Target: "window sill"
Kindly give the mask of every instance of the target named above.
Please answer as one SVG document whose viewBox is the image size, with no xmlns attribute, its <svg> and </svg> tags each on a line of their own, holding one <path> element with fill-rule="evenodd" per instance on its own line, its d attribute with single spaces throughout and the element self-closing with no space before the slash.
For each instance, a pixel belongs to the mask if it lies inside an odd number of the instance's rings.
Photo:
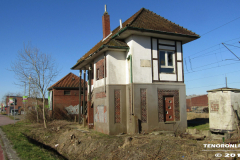
<svg viewBox="0 0 240 160">
<path fill-rule="evenodd" d="M 176 121 L 166 121 L 163 123 L 168 124 L 176 124 Z"/>
</svg>

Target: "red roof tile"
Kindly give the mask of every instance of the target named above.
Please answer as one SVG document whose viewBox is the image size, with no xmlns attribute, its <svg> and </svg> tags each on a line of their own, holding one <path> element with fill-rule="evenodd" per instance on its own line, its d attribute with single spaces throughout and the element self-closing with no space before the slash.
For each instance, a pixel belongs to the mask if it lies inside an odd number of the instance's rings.
<svg viewBox="0 0 240 160">
<path fill-rule="evenodd" d="M 68 74 L 57 82 L 47 89 L 50 90 L 54 88 L 79 88 L 79 84 L 80 78 L 74 74 L 70 72 L 69 74 Z M 84 83 L 84 82 L 83 78 L 82 81 L 82 87 Z M 87 82 L 85 82 L 86 87 L 87 86 Z"/>
<path fill-rule="evenodd" d="M 124 30 L 125 27 L 129 28 L 144 29 L 150 31 L 157 31 L 161 32 L 172 33 L 181 35 L 192 36 L 197 38 L 200 36 L 195 33 L 172 22 L 156 14 L 155 13 L 144 8 L 141 8 L 141 9 L 128 19 L 122 24 L 122 28 L 120 30 L 120 26 L 113 30 L 111 35 L 103 41 L 103 39 L 99 42 L 83 56 L 82 56 L 72 68 L 73 69 L 82 61 L 92 54 L 99 50 L 104 45 L 108 46 L 108 44 L 112 44 L 112 46 L 127 46 L 126 42 L 115 43 L 119 41 L 114 39 L 114 35 Z M 111 41 L 115 40 L 115 42 Z"/>
</svg>

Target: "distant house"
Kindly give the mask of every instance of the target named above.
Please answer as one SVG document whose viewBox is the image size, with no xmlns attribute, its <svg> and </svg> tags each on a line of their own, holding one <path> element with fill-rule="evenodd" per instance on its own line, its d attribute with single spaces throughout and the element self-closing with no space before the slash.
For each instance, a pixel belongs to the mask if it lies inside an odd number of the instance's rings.
<svg viewBox="0 0 240 160">
<path fill-rule="evenodd" d="M 11 110 L 14 110 L 14 106 L 13 104 L 9 104 L 9 98 L 13 98 L 15 102 L 15 110 L 18 110 L 19 115 L 20 114 L 24 114 L 24 108 L 25 106 L 25 111 L 26 111 L 30 110 L 35 109 L 35 108 L 38 103 L 38 106 L 42 105 L 42 98 L 39 98 L 35 99 L 37 98 L 28 97 L 26 102 L 25 103 L 24 105 L 23 98 L 24 97 L 18 96 L 13 96 L 11 95 L 6 97 L 6 104 L 7 106 L 5 107 L 6 111 L 6 115 L 7 114 L 11 113 Z M 48 103 L 48 99 L 45 99 L 45 105 L 49 104 Z"/>
<path fill-rule="evenodd" d="M 103 38 L 84 55 L 77 62 L 71 69 L 80 70 L 80 77 L 83 70 L 85 78 L 87 72 L 89 81 L 88 86 L 88 99 L 87 104 L 83 108 L 87 110 L 87 114 L 82 116 L 84 121 L 86 116 L 88 127 L 107 134 L 113 134 L 126 133 L 149 132 L 153 130 L 167 130 L 171 131 L 180 130 L 185 130 L 187 126 L 185 87 L 184 81 L 183 64 L 183 52 L 182 45 L 199 38 L 199 35 L 176 24 L 144 8 L 142 8 L 123 23 L 120 20 L 120 25 L 112 31 L 110 29 L 110 17 L 106 9 L 102 17 L 103 34 Z"/>
<path fill-rule="evenodd" d="M 48 88 L 49 94 L 49 102 L 50 116 L 56 116 L 53 118 L 59 119 L 61 118 L 60 115 L 55 115 L 55 111 L 60 110 L 66 110 L 68 106 L 69 107 L 71 108 L 71 114 L 78 114 L 79 100 L 79 88 L 80 78 L 74 74 L 73 73 L 69 73 L 64 77 L 50 87 Z M 83 87 L 84 80 L 81 80 L 82 85 Z M 82 101 L 83 103 L 83 95 L 81 94 Z M 80 92 L 83 93 L 83 89 L 82 88 L 82 92 Z M 86 84 L 87 87 L 87 82 L 85 82 Z M 85 91 L 86 93 L 86 88 Z"/>
<path fill-rule="evenodd" d="M 202 110 L 207 107 L 208 107 L 208 95 L 199 95 L 197 96 L 191 97 L 187 97 L 186 100 L 187 111 L 195 111 L 197 112 Z"/>
</svg>

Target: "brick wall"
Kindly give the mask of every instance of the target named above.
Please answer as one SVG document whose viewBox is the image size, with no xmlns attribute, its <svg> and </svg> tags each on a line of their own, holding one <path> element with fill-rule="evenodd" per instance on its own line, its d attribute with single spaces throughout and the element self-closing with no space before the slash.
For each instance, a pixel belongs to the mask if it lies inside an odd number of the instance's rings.
<svg viewBox="0 0 240 160">
<path fill-rule="evenodd" d="M 107 78 L 106 69 L 106 65 L 104 68 L 104 58 L 100 60 L 96 63 L 96 72 L 95 70 L 96 74 L 96 79 L 99 80 L 103 78 L 104 78 L 104 73 L 105 71 L 105 75 Z"/>
<path fill-rule="evenodd" d="M 106 93 L 104 92 L 98 92 L 100 93 L 96 93 L 95 96 L 96 99 L 101 98 L 102 98 L 106 97 Z"/>
<path fill-rule="evenodd" d="M 79 90 L 61 90 L 53 89 L 53 111 L 54 113 L 54 109 L 58 107 L 58 108 L 62 108 L 62 109 L 71 105 L 74 106 L 79 104 Z M 64 91 L 70 91 L 70 95 L 64 95 Z M 85 95 L 85 101 L 87 105 L 87 91 L 86 91 Z M 81 95 L 81 100 L 83 103 L 83 95 Z"/>
<path fill-rule="evenodd" d="M 191 106 L 208 106 L 208 96 L 206 95 L 201 95 L 203 96 L 199 96 L 191 98 Z"/>
<path fill-rule="evenodd" d="M 102 17 L 102 21 L 103 33 L 103 38 L 107 37 L 110 33 L 110 15 L 106 14 L 105 13 Z"/>
<path fill-rule="evenodd" d="M 34 109 L 35 106 L 37 101 L 38 101 L 38 105 L 42 105 L 42 99 L 35 100 L 37 99 L 33 98 L 29 97 L 31 98 L 28 98 L 26 103 L 25 104 L 25 110 L 26 110 L 30 109 L 28 110 Z M 24 108 L 24 103 L 22 101 L 22 97 L 18 97 L 10 96 L 10 98 L 16 98 L 17 100 L 17 104 L 15 105 L 15 109 L 18 109 L 19 114 L 21 113 L 21 109 L 23 112 Z M 10 113 L 10 108 L 12 108 L 13 110 L 14 105 L 9 106 L 11 107 L 6 108 L 6 114 Z M 6 103 L 7 105 L 9 101 L 9 97 L 6 97 Z M 45 99 L 45 105 L 48 105 L 48 101 L 49 100 Z"/>
<path fill-rule="evenodd" d="M 186 103 L 187 111 L 192 111 L 193 109 L 193 112 L 195 107 L 208 107 L 208 96 L 206 95 L 202 95 L 200 96 L 194 97 L 186 99 Z M 194 108 L 192 108 L 193 106 Z"/>
</svg>

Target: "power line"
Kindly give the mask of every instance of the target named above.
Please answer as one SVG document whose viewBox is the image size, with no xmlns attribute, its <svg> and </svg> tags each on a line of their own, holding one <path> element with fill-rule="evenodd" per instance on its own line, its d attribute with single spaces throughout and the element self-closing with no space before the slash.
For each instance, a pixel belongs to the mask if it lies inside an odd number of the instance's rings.
<svg viewBox="0 0 240 160">
<path fill-rule="evenodd" d="M 218 27 L 207 32 L 201 35 L 201 36 L 205 35 L 209 33 L 222 27 L 240 18 L 240 17 L 237 18 L 224 24 Z"/>
<path fill-rule="evenodd" d="M 186 89 L 190 89 L 201 88 L 207 87 L 214 86 L 222 85 L 222 83 L 220 84 L 210 85 L 206 86 L 194 87 L 190 88 L 186 88 Z M 239 83 L 240 83 L 240 82 L 231 82 L 233 83 L 229 83 L 227 84 Z M 226 84 L 224 83 L 223 83 L 224 85 Z"/>
<path fill-rule="evenodd" d="M 211 78 L 209 77 L 214 77 L 222 75 L 229 74 L 237 72 L 239 72 L 240 70 L 236 70 L 238 71 L 229 72 L 221 74 L 215 75 L 210 76 L 201 78 L 193 79 L 185 81 L 185 82 L 194 81 L 202 79 Z"/>
<path fill-rule="evenodd" d="M 220 50 L 220 52 L 222 48 L 225 48 L 223 47 L 218 46 L 220 47 L 219 48 L 205 53 L 194 57 L 192 57 L 192 59 L 203 56 L 208 55 L 210 55 L 207 53 L 212 53 L 212 52 Z M 214 47 L 220 45 L 222 44 L 220 42 L 219 44 L 214 46 Z M 201 53 L 203 52 L 198 52 L 195 54 Z M 190 57 L 195 55 L 189 55 L 191 56 L 187 56 Z M 227 45 L 231 45 L 233 46 L 235 45 L 229 44 Z M 239 42 L 236 42 L 232 44 L 238 43 Z M 213 48 L 212 46 L 211 48 Z M 237 47 L 237 46 L 236 45 L 236 47 Z M 240 47 L 239 46 L 239 48 L 240 48 Z M 207 50 L 207 49 L 206 48 L 206 50 Z M 214 54 L 215 54 L 215 53 L 214 52 Z"/>
<path fill-rule="evenodd" d="M 214 45 L 208 48 L 202 50 L 193 54 L 193 55 L 197 54 L 202 53 L 202 52 L 217 46 L 221 44 L 221 43 Z M 238 38 L 229 39 L 231 40 L 224 41 L 225 43 L 231 41 L 235 40 L 240 38 L 240 37 L 236 37 Z M 190 56 L 192 56 L 191 54 Z"/>
<path fill-rule="evenodd" d="M 193 73 L 194 72 L 203 71 L 209 69 L 220 67 L 224 66 L 231 65 L 238 63 L 239 63 L 239 61 L 235 63 L 232 63 L 220 66 L 212 67 L 204 69 L 194 71 L 186 73 L 185 74 Z"/>
</svg>

